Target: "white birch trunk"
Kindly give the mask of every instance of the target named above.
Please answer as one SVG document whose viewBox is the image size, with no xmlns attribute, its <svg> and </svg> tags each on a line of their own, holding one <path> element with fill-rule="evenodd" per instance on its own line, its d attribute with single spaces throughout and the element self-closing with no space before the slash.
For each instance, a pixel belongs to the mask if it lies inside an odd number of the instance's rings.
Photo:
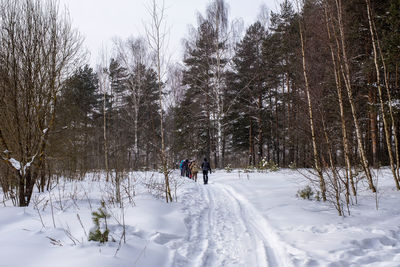
<svg viewBox="0 0 400 267">
<path fill-rule="evenodd" d="M 353 98 L 351 82 L 350 71 L 347 55 L 345 41 L 344 28 L 342 20 L 342 5 L 341 0 L 336 0 L 336 4 L 338 15 L 339 30 L 341 43 L 341 49 L 343 60 L 343 64 L 341 64 L 341 70 L 345 83 L 350 104 L 354 123 L 359 153 L 361 158 L 361 162 L 369 184 L 369 186 L 372 192 L 376 192 L 376 189 L 373 183 L 372 175 L 369 166 L 368 160 L 365 154 L 365 150 L 364 150 L 362 142 L 362 138 Z"/>
<path fill-rule="evenodd" d="M 396 186 L 397 190 L 400 190 L 400 187 L 397 175 L 393 156 L 392 147 L 392 143 L 390 140 L 391 135 L 389 130 L 389 126 L 387 120 L 384 107 L 384 104 L 380 82 L 381 82 L 380 75 L 378 59 L 376 44 L 375 38 L 375 34 L 373 28 L 371 14 L 371 9 L 369 0 L 366 0 L 368 18 L 371 37 L 373 47 L 374 57 L 374 62 L 376 71 L 377 79 L 377 84 L 379 96 L 380 104 L 381 111 L 384 125 L 385 137 L 387 147 L 388 151 L 391 169 Z"/>
</svg>

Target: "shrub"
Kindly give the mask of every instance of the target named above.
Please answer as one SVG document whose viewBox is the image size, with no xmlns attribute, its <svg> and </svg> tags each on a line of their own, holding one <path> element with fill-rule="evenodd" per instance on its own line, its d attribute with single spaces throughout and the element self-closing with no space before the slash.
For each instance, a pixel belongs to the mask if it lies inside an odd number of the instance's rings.
<svg viewBox="0 0 400 267">
<path fill-rule="evenodd" d="M 268 169 L 271 171 L 278 171 L 279 169 L 279 168 L 278 164 L 277 164 L 271 160 L 268 162 Z"/>
<path fill-rule="evenodd" d="M 296 163 L 295 162 L 291 162 L 288 166 L 289 168 L 293 170 L 297 169 Z"/>
<path fill-rule="evenodd" d="M 265 156 L 259 163 L 257 167 L 257 170 L 262 172 L 266 170 L 272 171 L 276 171 L 279 170 L 279 166 L 274 161 L 270 160 L 269 162 Z"/>
<path fill-rule="evenodd" d="M 99 211 L 92 212 L 92 219 L 95 225 L 90 231 L 88 240 L 91 241 L 96 241 L 102 243 L 108 242 L 109 229 L 108 228 L 107 224 L 107 220 L 110 216 L 107 211 L 105 205 L 105 201 L 101 201 L 101 207 L 97 210 Z"/>
<path fill-rule="evenodd" d="M 259 163 L 257 167 L 258 170 L 262 172 L 263 171 L 267 169 L 268 169 L 268 163 L 266 157 L 264 157 Z"/>
<path fill-rule="evenodd" d="M 232 171 L 232 169 L 231 164 L 228 164 L 225 168 L 225 169 L 227 173 L 231 173 Z"/>
<path fill-rule="evenodd" d="M 322 200 L 321 199 L 319 190 L 318 192 L 317 190 L 315 199 L 318 201 Z"/>
<path fill-rule="evenodd" d="M 296 195 L 297 197 L 301 197 L 301 198 L 310 200 L 314 194 L 314 193 L 311 188 L 310 186 L 306 186 L 305 188 L 298 190 Z"/>
<path fill-rule="evenodd" d="M 248 166 L 244 168 L 243 171 L 245 173 L 252 173 L 254 169 L 254 167 L 250 166 Z"/>
</svg>

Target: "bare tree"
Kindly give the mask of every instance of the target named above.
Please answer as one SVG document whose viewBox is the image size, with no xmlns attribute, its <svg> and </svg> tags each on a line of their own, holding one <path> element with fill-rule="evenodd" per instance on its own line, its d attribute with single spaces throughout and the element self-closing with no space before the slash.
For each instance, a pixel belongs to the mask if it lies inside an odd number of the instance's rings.
<svg viewBox="0 0 400 267">
<path fill-rule="evenodd" d="M 165 7 L 163 2 L 161 6 L 156 3 L 156 0 L 152 0 L 152 4 L 148 8 L 148 12 L 151 18 L 151 23 L 145 26 L 146 34 L 150 47 L 154 53 L 156 70 L 157 74 L 159 93 L 160 119 L 161 143 L 161 168 L 164 175 L 165 183 L 165 192 L 166 202 L 172 202 L 172 198 L 169 180 L 169 173 L 167 156 L 165 143 L 164 124 L 163 95 L 163 78 L 167 58 L 165 52 L 167 38 L 168 34 L 166 26 Z"/>
<path fill-rule="evenodd" d="M 215 113 L 217 128 L 217 137 L 216 139 L 217 143 L 216 148 L 217 156 L 216 165 L 219 167 L 223 167 L 223 122 L 225 115 L 224 86 L 225 88 L 223 74 L 226 63 L 224 60 L 224 54 L 227 49 L 228 33 L 228 11 L 226 2 L 223 0 L 216 0 L 210 4 L 207 10 L 207 19 L 212 27 L 214 32 L 214 37 L 213 41 L 216 61 L 214 65 L 215 69 L 214 71 L 212 97 L 215 103 Z"/>
<path fill-rule="evenodd" d="M 345 32 L 345 28 L 343 20 L 343 9 L 341 0 L 335 0 L 336 5 L 337 17 L 337 26 L 339 34 L 336 38 L 338 53 L 341 57 L 341 60 L 339 61 L 340 69 L 345 85 L 348 97 L 350 104 L 356 135 L 359 153 L 360 154 L 361 164 L 366 175 L 369 186 L 372 192 L 376 192 L 376 189 L 373 183 L 372 175 L 370 169 L 368 161 L 362 141 L 362 136 L 356 111 L 351 82 L 351 76 L 348 56 L 347 55 L 347 50 Z"/>
<path fill-rule="evenodd" d="M 313 148 L 314 164 L 316 170 L 319 178 L 321 194 L 322 194 L 323 201 L 326 201 L 326 187 L 321 166 L 319 162 L 319 158 L 317 144 L 316 140 L 315 125 L 313 114 L 313 108 L 311 98 L 310 89 L 307 72 L 306 61 L 305 49 L 304 30 L 303 25 L 301 21 L 299 21 L 299 30 L 301 46 L 303 73 L 305 85 L 305 90 L 306 92 L 308 109 L 311 134 Z M 296 4 L 299 4 L 298 0 Z"/>
<path fill-rule="evenodd" d="M 2 107 L 0 111 L 0 146 L 1 160 L 8 165 L 17 181 L 19 206 L 25 206 L 29 205 L 34 186 L 44 162 L 49 134 L 54 124 L 57 100 L 57 95 L 64 81 L 74 68 L 80 65 L 81 58 L 79 55 L 82 39 L 77 31 L 71 27 L 71 22 L 66 12 L 60 12 L 57 2 L 52 0 L 40 1 L 25 0 L 21 1 L 13 0 L 5 0 L 0 2 L 0 19 L 1 23 L 0 34 L 0 102 Z"/>
<path fill-rule="evenodd" d="M 108 149 L 107 126 L 107 98 L 108 92 L 110 89 L 110 85 L 107 60 L 107 56 L 104 48 L 101 54 L 101 62 L 98 66 L 97 74 L 98 76 L 99 86 L 100 91 L 103 95 L 103 130 L 104 152 L 104 160 L 106 172 L 106 182 L 110 181 L 109 180 L 109 166 Z"/>
<path fill-rule="evenodd" d="M 347 135 L 347 131 L 346 120 L 344 110 L 343 98 L 342 89 L 342 82 L 339 67 L 337 62 L 338 60 L 335 54 L 334 45 L 332 40 L 331 27 L 331 19 L 328 15 L 328 5 L 325 3 L 324 9 L 325 13 L 325 21 L 327 29 L 328 37 L 328 44 L 330 49 L 332 61 L 334 72 L 335 81 L 338 98 L 340 112 L 342 135 L 342 140 L 344 153 L 345 163 L 345 172 L 346 180 L 345 184 L 346 190 L 346 202 L 349 203 L 350 191 L 349 184 L 351 184 L 353 195 L 356 196 L 356 191 L 351 169 L 352 168 L 350 159 L 349 142 Z"/>
<path fill-rule="evenodd" d="M 143 82 L 145 75 L 146 68 L 150 63 L 150 56 L 147 50 L 147 47 L 144 39 L 140 38 L 131 38 L 124 42 L 120 40 L 114 42 L 117 49 L 117 56 L 118 60 L 127 71 L 129 75 L 127 81 L 127 86 L 130 92 L 133 111 L 132 117 L 134 138 L 134 149 L 135 161 L 137 161 L 139 154 L 139 121 L 140 105 L 145 93 L 145 90 Z"/>
<path fill-rule="evenodd" d="M 400 190 L 399 178 L 396 169 L 398 170 L 399 161 L 398 148 L 396 147 L 396 157 L 397 161 L 395 164 L 392 148 L 391 135 L 390 125 L 395 130 L 395 127 L 393 127 L 394 120 L 391 102 L 390 92 L 387 80 L 385 67 L 385 78 L 387 90 L 389 101 L 389 107 L 390 114 L 392 121 L 392 125 L 388 124 L 387 116 L 385 110 L 385 104 L 383 98 L 381 83 L 380 70 L 379 59 L 377 45 L 377 35 L 375 26 L 373 22 L 371 4 L 369 0 L 365 0 L 366 4 L 368 17 L 369 27 L 371 38 L 373 48 L 374 62 L 376 73 L 378 93 L 379 95 L 380 105 L 383 121 L 385 134 L 385 138 L 389 156 L 390 164 L 393 176 L 396 186 L 397 190 Z M 397 137 L 395 132 L 395 142 L 396 146 L 397 146 Z M 383 65 L 384 61 L 382 56 Z"/>
</svg>

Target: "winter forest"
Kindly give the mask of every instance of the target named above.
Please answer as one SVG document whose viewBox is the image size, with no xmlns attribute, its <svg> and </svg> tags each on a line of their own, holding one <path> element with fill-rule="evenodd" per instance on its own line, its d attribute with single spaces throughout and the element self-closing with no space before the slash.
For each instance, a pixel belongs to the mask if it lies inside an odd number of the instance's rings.
<svg viewBox="0 0 400 267">
<path fill-rule="evenodd" d="M 230 17 L 228 0 L 212 0 L 196 15 L 197 23 L 188 27 L 187 35 L 182 41 L 183 58 L 173 61 L 166 48 L 168 36 L 173 29 L 168 23 L 168 10 L 162 1 L 147 1 L 148 23 L 143 24 L 146 35 L 133 34 L 129 39 L 115 38 L 111 49 L 103 52 L 101 60 L 93 66 L 83 45 L 84 37 L 74 25 L 68 12 L 55 0 L 0 0 L 0 205 L 0 237 L 3 226 L 13 229 L 0 244 L 0 248 L 26 240 L 23 234 L 9 225 L 19 223 L 31 231 L 27 248 L 33 256 L 36 245 L 57 249 L 50 258 L 26 262 L 6 261 L 4 266 L 62 266 L 54 263 L 68 245 L 74 248 L 64 266 L 240 266 L 329 266 L 400 266 L 400 239 L 399 210 L 400 171 L 400 0 L 282 0 L 274 11 L 263 5 L 253 23 L 245 27 L 241 18 Z M 205 157 L 211 164 L 210 184 L 203 188 L 201 167 L 197 183 L 179 174 L 180 163 L 187 158 L 200 166 Z M 342 243 L 326 238 L 319 253 L 310 242 L 321 237 L 321 233 L 340 236 Z M 226 236 L 215 237 L 218 227 L 239 242 L 229 241 Z M 244 230 L 237 226 L 232 212 L 243 219 Z M 0 259 L 17 252 L 6 248 Z M 297 217 L 299 228 L 290 222 L 292 216 Z M 207 226 L 197 222 L 204 219 L 212 222 Z M 249 238 L 240 236 L 241 231 L 249 232 Z M 289 202 L 296 211 L 285 208 Z M 76 260 L 90 254 L 84 262 Z M 361 224 L 357 231 L 347 232 Z"/>
</svg>

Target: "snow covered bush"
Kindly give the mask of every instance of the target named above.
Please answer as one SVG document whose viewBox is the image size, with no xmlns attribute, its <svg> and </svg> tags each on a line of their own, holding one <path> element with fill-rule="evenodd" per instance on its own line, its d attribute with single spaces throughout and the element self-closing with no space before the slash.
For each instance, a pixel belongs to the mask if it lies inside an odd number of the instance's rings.
<svg viewBox="0 0 400 267">
<path fill-rule="evenodd" d="M 252 173 L 254 169 L 252 166 L 248 166 L 244 168 L 243 171 L 245 173 Z"/>
<path fill-rule="evenodd" d="M 90 231 L 88 240 L 91 241 L 96 241 L 102 243 L 108 242 L 109 228 L 108 230 L 107 222 L 107 218 L 110 218 L 110 214 L 107 212 L 104 201 L 101 202 L 101 207 L 99 208 L 97 212 L 92 212 L 92 219 L 95 225 Z"/>
<path fill-rule="evenodd" d="M 271 160 L 270 160 L 268 164 L 268 168 L 270 171 L 274 171 L 274 172 L 279 170 L 279 168 L 278 164 L 274 162 Z"/>
<path fill-rule="evenodd" d="M 259 163 L 257 167 L 257 170 L 261 172 L 268 170 L 271 171 L 277 171 L 279 170 L 279 166 L 273 160 L 269 160 L 269 162 L 265 156 Z"/>
<path fill-rule="evenodd" d="M 232 172 L 232 168 L 231 164 L 229 164 L 225 167 L 225 171 L 228 173 L 231 173 Z"/>
<path fill-rule="evenodd" d="M 147 189 L 148 193 L 160 199 L 164 197 L 165 191 L 165 185 L 164 181 L 160 175 L 155 175 L 155 173 L 154 173 L 149 177 L 144 177 L 143 182 L 142 182 L 145 188 Z"/>
<path fill-rule="evenodd" d="M 257 167 L 258 171 L 262 171 L 261 172 L 267 169 L 268 169 L 268 162 L 265 156 L 259 163 Z"/>
<path fill-rule="evenodd" d="M 297 169 L 297 166 L 295 162 L 291 162 L 288 166 L 289 168 L 293 170 Z"/>
</svg>

